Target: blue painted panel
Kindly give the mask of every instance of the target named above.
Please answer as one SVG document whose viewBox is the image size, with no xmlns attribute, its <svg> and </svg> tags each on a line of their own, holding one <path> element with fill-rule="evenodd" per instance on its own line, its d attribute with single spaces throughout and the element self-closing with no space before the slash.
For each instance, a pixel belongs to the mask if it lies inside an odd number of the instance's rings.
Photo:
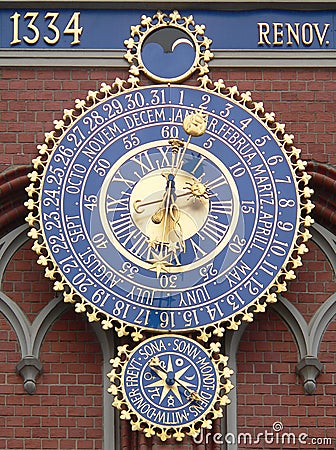
<svg viewBox="0 0 336 450">
<path fill-rule="evenodd" d="M 151 17 L 156 11 L 118 10 L 83 10 L 79 9 L 41 10 L 0 10 L 0 48 L 23 49 L 117 49 L 124 49 L 124 40 L 130 36 L 130 26 L 139 24 L 143 13 Z M 206 25 L 206 35 L 213 40 L 212 48 L 226 50 L 242 50 L 273 49 L 300 50 L 335 49 L 335 11 L 274 11 L 270 10 L 230 12 L 224 11 L 199 11 L 181 11 L 182 15 L 193 15 L 196 23 Z M 83 30 L 78 36 L 78 43 L 74 43 L 74 34 L 63 33 L 75 13 L 79 13 L 77 27 Z M 60 13 L 52 24 L 48 13 Z M 56 32 L 55 26 L 59 31 L 59 38 L 56 43 Z M 34 19 L 31 13 L 38 13 Z M 75 20 L 69 28 L 74 28 Z M 48 40 L 55 41 L 52 45 Z M 13 31 L 16 25 L 17 31 Z"/>
</svg>

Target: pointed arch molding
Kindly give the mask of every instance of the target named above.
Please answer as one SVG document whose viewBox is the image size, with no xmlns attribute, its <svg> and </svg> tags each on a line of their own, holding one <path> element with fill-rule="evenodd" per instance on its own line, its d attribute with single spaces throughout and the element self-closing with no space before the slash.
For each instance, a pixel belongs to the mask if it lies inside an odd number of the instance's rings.
<svg viewBox="0 0 336 450">
<path fill-rule="evenodd" d="M 16 334 L 20 348 L 21 358 L 16 368 L 18 373 L 22 376 L 26 392 L 30 394 L 34 393 L 36 389 L 36 379 L 42 372 L 42 365 L 39 359 L 40 349 L 46 334 L 55 321 L 69 308 L 69 305 L 63 302 L 62 296 L 55 297 L 43 308 L 32 323 L 19 306 L 1 290 L 0 293 L 0 311 L 5 317 Z M 0 240 L 0 280 L 1 284 L 5 269 L 9 261 L 16 251 L 26 242 L 28 238 L 23 239 L 22 227 L 26 236 L 27 227 L 24 225 L 9 233 L 13 239 L 10 243 L 8 238 Z"/>
<path fill-rule="evenodd" d="M 316 222 L 324 226 L 332 232 L 336 234 L 336 168 L 328 164 L 312 160 L 307 163 L 306 170 L 311 177 L 309 184 L 312 189 L 313 187 L 314 193 L 311 199 L 315 205 L 312 215 Z"/>
<path fill-rule="evenodd" d="M 25 190 L 29 183 L 28 174 L 31 170 L 31 166 L 26 165 L 24 166 L 18 166 L 13 169 L 0 173 L 0 236 L 2 236 L 9 231 L 24 223 L 24 219 L 26 215 L 26 209 L 24 206 L 24 202 L 27 197 Z"/>
<path fill-rule="evenodd" d="M 52 326 L 70 306 L 64 302 L 62 295 L 54 297 L 39 313 L 32 323 L 17 304 L 0 289 L 0 311 L 7 320 L 16 334 L 21 354 L 21 359 L 17 365 L 17 372 L 22 376 L 26 392 L 30 394 L 34 393 L 36 389 L 36 379 L 42 372 L 42 365 L 39 359 L 41 346 L 48 331 Z M 90 324 L 97 337 L 101 347 L 103 358 L 103 414 L 104 450 L 117 450 L 119 443 L 118 435 L 120 426 L 112 426 L 119 420 L 115 410 L 111 405 L 111 397 L 107 390 L 109 386 L 109 379 L 105 376 L 110 370 L 110 358 L 114 356 L 115 342 L 113 331 L 104 332 L 99 324 Z M 7 266 L 13 256 L 28 240 L 27 234 L 28 226 L 21 225 L 0 239 L 0 287 Z"/>
<path fill-rule="evenodd" d="M 6 318 L 16 333 L 20 348 L 22 358 L 29 356 L 38 359 L 40 348 L 46 333 L 55 320 L 68 308 L 67 304 L 63 302 L 62 296 L 55 297 L 43 308 L 32 323 L 18 305 L 1 290 L 0 293 L 0 311 Z M 15 253 L 28 241 L 26 225 L 22 225 L 12 231 L 6 236 L 0 239 L 0 284 L 2 285 L 3 278 L 7 265 Z"/>
</svg>

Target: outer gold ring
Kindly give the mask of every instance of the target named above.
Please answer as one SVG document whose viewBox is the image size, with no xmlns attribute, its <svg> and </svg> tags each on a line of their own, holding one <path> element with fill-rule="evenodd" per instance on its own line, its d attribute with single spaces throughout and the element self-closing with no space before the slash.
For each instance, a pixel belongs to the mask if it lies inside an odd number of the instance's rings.
<svg viewBox="0 0 336 450">
<path fill-rule="evenodd" d="M 89 93 L 86 100 L 76 100 L 74 110 L 65 110 L 62 119 L 54 122 L 55 129 L 45 135 L 45 143 L 38 146 L 39 154 L 33 161 L 34 169 L 29 175 L 31 183 L 26 189 L 29 199 L 25 204 L 29 211 L 26 221 L 32 227 L 28 234 L 34 241 L 33 250 L 38 254 L 38 264 L 45 266 L 45 276 L 54 281 L 54 290 L 64 292 L 64 300 L 75 304 L 75 312 L 85 312 L 90 321 L 101 321 L 103 329 L 115 328 L 119 336 L 130 334 L 135 341 L 139 341 L 142 337 L 143 328 L 127 324 L 120 319 L 111 317 L 89 302 L 71 286 L 64 275 L 60 272 L 52 254 L 44 237 L 40 205 L 42 193 L 43 180 L 51 155 L 67 132 L 72 128 L 81 117 L 101 102 L 114 97 L 122 92 L 132 92 L 138 88 L 139 79 L 131 75 L 127 81 L 116 79 L 111 87 L 103 83 L 99 91 Z M 264 312 L 267 304 L 276 302 L 278 293 L 286 291 L 287 281 L 295 278 L 294 269 L 302 265 L 301 256 L 308 251 L 305 243 L 311 236 L 307 228 L 313 223 L 310 213 L 314 206 L 310 199 L 313 192 L 308 185 L 310 177 L 305 171 L 306 162 L 300 159 L 300 150 L 293 145 L 293 136 L 285 133 L 285 127 L 275 121 L 274 113 L 265 113 L 262 103 L 253 103 L 249 92 L 240 94 L 236 86 L 227 88 L 222 80 L 212 82 L 206 74 L 200 79 L 202 88 L 210 93 L 216 94 L 228 99 L 248 111 L 269 129 L 292 167 L 298 194 L 298 228 L 290 251 L 282 268 L 273 282 L 253 304 L 233 314 L 224 321 L 220 321 L 198 329 L 199 333 L 198 338 L 206 342 L 212 334 L 219 337 L 223 335 L 225 328 L 237 330 L 242 321 L 251 322 L 255 313 Z"/>
<path fill-rule="evenodd" d="M 134 349 L 130 350 L 127 345 L 119 346 L 117 356 L 110 360 L 112 367 L 111 372 L 107 374 L 111 382 L 111 386 L 108 390 L 114 397 L 112 405 L 121 411 L 120 419 L 129 420 L 133 431 L 143 431 L 146 437 L 150 437 L 157 434 L 163 442 L 172 436 L 178 441 L 182 441 L 186 435 L 196 437 L 202 428 L 212 429 L 212 421 L 223 416 L 223 407 L 231 402 L 230 401 L 227 394 L 234 388 L 229 378 L 234 373 L 227 365 L 228 357 L 219 353 L 220 349 L 220 343 L 211 343 L 207 350 L 191 339 L 183 336 L 169 334 L 153 337 L 141 343 Z M 186 345 L 195 347 L 202 350 L 202 362 L 205 353 L 207 353 L 210 360 L 217 375 L 217 388 L 209 405 L 195 420 L 191 417 L 189 422 L 183 426 L 171 423 L 164 425 L 148 420 L 133 407 L 128 399 L 125 389 L 126 378 L 125 374 L 128 363 L 134 354 L 141 348 L 142 356 L 146 353 L 144 349 L 148 348 L 151 353 L 160 347 L 159 354 L 163 346 L 157 343 L 165 338 L 187 341 Z M 140 392 L 140 379 L 138 387 L 133 387 L 136 385 L 135 380 L 139 378 L 140 371 L 151 366 L 143 361 L 141 363 L 136 360 L 131 362 L 131 369 L 132 378 L 131 382 L 132 390 Z M 145 405 L 140 398 L 139 401 L 145 409 Z"/>
</svg>

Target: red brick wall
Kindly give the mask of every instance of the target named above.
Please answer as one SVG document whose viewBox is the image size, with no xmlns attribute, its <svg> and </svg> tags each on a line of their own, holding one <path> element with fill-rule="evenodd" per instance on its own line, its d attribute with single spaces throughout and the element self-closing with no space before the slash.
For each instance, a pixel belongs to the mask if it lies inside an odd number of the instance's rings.
<svg viewBox="0 0 336 450">
<path fill-rule="evenodd" d="M 81 317 L 72 311 L 67 313 L 57 321 L 47 335 L 41 350 L 41 358 L 44 374 L 40 381 L 38 388 L 46 386 L 48 390 L 43 397 L 42 404 L 49 407 L 45 414 L 45 420 L 42 424 L 43 428 L 49 430 L 55 449 L 72 449 L 72 448 L 96 450 L 102 449 L 102 358 L 100 346 L 95 335 L 90 329 L 85 317 Z M 46 448 L 46 442 L 41 448 Z"/>
<path fill-rule="evenodd" d="M 36 151 L 36 144 L 44 141 L 43 133 L 53 128 L 52 123 L 54 119 L 62 117 L 63 108 L 73 108 L 75 98 L 85 98 L 88 90 L 98 89 L 101 82 L 112 82 L 116 76 L 126 78 L 128 73 L 101 69 L 1 69 L 0 74 L 0 130 L 1 134 L 0 151 L 0 171 L 12 165 L 29 164 Z M 267 112 L 274 111 L 278 121 L 287 123 L 287 132 L 294 133 L 297 146 L 301 147 L 305 158 L 336 165 L 335 132 L 336 70 L 327 68 L 323 69 L 303 69 L 230 70 L 212 73 L 213 79 L 223 78 L 228 86 L 237 85 L 241 92 L 248 90 L 252 92 L 254 101 L 263 101 Z"/>
<path fill-rule="evenodd" d="M 336 292 L 336 284 L 335 275 L 332 270 L 331 265 L 317 245 L 312 242 L 307 242 L 309 252 L 302 256 L 303 265 L 296 270 L 296 279 L 292 281 L 288 282 L 288 292 L 285 297 L 300 311 L 308 323 L 317 310 L 332 294 Z"/>
<path fill-rule="evenodd" d="M 6 320 L 1 315 L 0 320 L 0 446 L 2 450 L 12 449 L 67 450 L 81 449 L 97 450 L 102 448 L 102 383 L 100 346 L 94 333 L 89 330 L 89 325 L 72 311 L 63 315 L 54 325 L 48 333 L 41 350 L 41 361 L 43 365 L 43 375 L 37 379 L 37 389 L 34 395 L 27 395 L 23 388 L 22 379 L 14 370 L 21 358 L 16 337 Z"/>
<path fill-rule="evenodd" d="M 52 285 L 49 280 L 44 277 L 44 272 L 38 265 L 36 261 L 36 254 L 31 249 L 32 243 L 29 241 L 16 253 L 9 263 L 6 270 L 2 281 L 1 290 L 19 305 L 22 310 L 26 313 L 30 321 L 33 321 L 36 316 L 39 312 L 54 296 Z"/>
<path fill-rule="evenodd" d="M 310 396 L 304 394 L 301 380 L 295 372 L 295 367 L 298 361 L 297 349 L 292 336 L 286 326 L 275 312 L 270 309 L 264 314 L 258 316 L 245 332 L 241 341 L 237 358 L 237 380 L 239 433 L 246 433 L 252 436 L 253 448 L 282 448 L 333 449 L 336 442 L 336 421 L 335 417 L 336 405 L 335 373 L 336 354 L 335 350 L 336 330 L 336 321 L 330 325 L 324 337 L 319 358 L 324 365 L 324 372 L 317 378 L 317 388 L 315 394 Z M 325 445 L 313 445 L 311 438 L 332 438 L 332 444 L 325 440 Z M 286 439 L 281 443 L 282 433 L 292 433 L 296 436 L 288 443 Z M 298 439 L 302 432 L 309 436 L 299 447 Z M 272 425 L 276 429 L 277 423 L 281 423 L 284 428 L 278 432 L 278 441 Z M 251 448 L 250 444 L 241 437 L 240 448 Z M 260 442 L 256 442 L 258 433 L 261 433 Z M 265 442 L 265 431 L 274 435 L 267 434 Z"/>
<path fill-rule="evenodd" d="M 21 378 L 16 375 L 15 370 L 16 364 L 20 359 L 19 346 L 15 334 L 5 319 L 0 314 L 0 346 L 1 350 L 0 355 L 0 442 L 0 448 L 4 449 L 11 448 L 23 448 L 23 440 L 27 438 L 24 427 L 24 417 L 27 422 L 27 414 L 23 414 L 23 390 Z M 31 425 L 26 424 L 28 430 Z"/>
<path fill-rule="evenodd" d="M 56 322 L 46 337 L 41 352 L 44 374 L 38 379 L 36 395 L 28 396 L 23 390 L 21 377 L 15 373 L 15 365 L 21 359 L 16 337 L 5 319 L 0 320 L 0 449 L 101 449 L 102 445 L 102 391 L 101 352 L 96 338 L 83 318 L 71 311 Z M 322 343 L 320 359 L 325 366 L 325 372 L 319 377 L 316 396 L 305 396 L 301 382 L 295 374 L 295 366 L 298 360 L 296 346 L 291 335 L 280 318 L 269 309 L 266 314 L 260 314 L 244 333 L 238 355 L 238 414 L 239 432 L 246 431 L 254 435 L 271 427 L 275 421 L 282 421 L 285 431 L 306 432 L 311 436 L 335 436 L 336 421 L 335 358 L 336 324 L 331 323 Z M 75 98 L 85 98 L 88 90 L 97 90 L 102 82 L 112 82 L 116 76 L 126 78 L 128 73 L 102 69 L 1 69 L 0 74 L 0 173 L 16 166 L 29 164 L 37 154 L 36 145 L 44 141 L 44 133 L 53 129 L 53 120 L 61 118 L 63 109 L 73 107 Z M 251 90 L 254 101 L 263 101 L 267 112 L 274 111 L 278 121 L 287 124 L 286 131 L 295 135 L 296 146 L 302 148 L 304 158 L 336 165 L 335 135 L 336 69 L 304 69 L 229 70 L 213 72 L 212 79 L 223 78 L 227 85 L 238 85 L 239 91 Z M 34 262 L 36 258 L 27 245 L 18 252 L 8 266 L 1 286 L 8 296 L 15 300 L 31 320 L 53 295 L 49 280 L 44 280 L 42 269 Z M 312 243 L 311 252 L 303 257 L 305 266 L 298 271 L 298 279 L 290 283 L 287 297 L 308 320 L 316 310 L 335 290 L 335 280 L 326 256 Z M 128 424 L 124 422 L 122 430 L 122 449 L 189 450 L 196 447 L 189 442 L 173 446 L 171 442 L 162 444 L 157 439 L 149 440 L 131 433 Z M 199 450 L 214 450 L 210 445 L 199 445 Z M 278 444 L 268 447 L 281 448 Z"/>
</svg>

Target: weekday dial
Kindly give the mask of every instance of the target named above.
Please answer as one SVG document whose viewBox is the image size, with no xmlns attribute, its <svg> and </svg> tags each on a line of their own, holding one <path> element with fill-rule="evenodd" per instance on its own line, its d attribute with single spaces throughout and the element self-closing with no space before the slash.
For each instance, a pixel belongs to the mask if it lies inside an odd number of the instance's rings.
<svg viewBox="0 0 336 450">
<path fill-rule="evenodd" d="M 111 383 L 110 392 L 115 395 L 113 405 L 124 411 L 125 418 L 132 420 L 133 425 L 139 430 L 143 430 L 147 437 L 155 430 L 163 441 L 170 436 L 180 441 L 186 433 L 193 435 L 199 433 L 200 428 L 209 426 L 213 418 L 221 417 L 222 411 L 222 406 L 229 403 L 227 395 L 233 386 L 229 379 L 233 371 L 227 367 L 227 357 L 218 354 L 220 348 L 220 344 L 214 344 L 211 349 L 206 349 L 192 339 L 172 334 L 151 338 L 141 343 L 132 352 L 124 347 L 119 347 L 118 352 L 119 356 L 111 361 L 113 368 L 109 375 Z"/>
</svg>

